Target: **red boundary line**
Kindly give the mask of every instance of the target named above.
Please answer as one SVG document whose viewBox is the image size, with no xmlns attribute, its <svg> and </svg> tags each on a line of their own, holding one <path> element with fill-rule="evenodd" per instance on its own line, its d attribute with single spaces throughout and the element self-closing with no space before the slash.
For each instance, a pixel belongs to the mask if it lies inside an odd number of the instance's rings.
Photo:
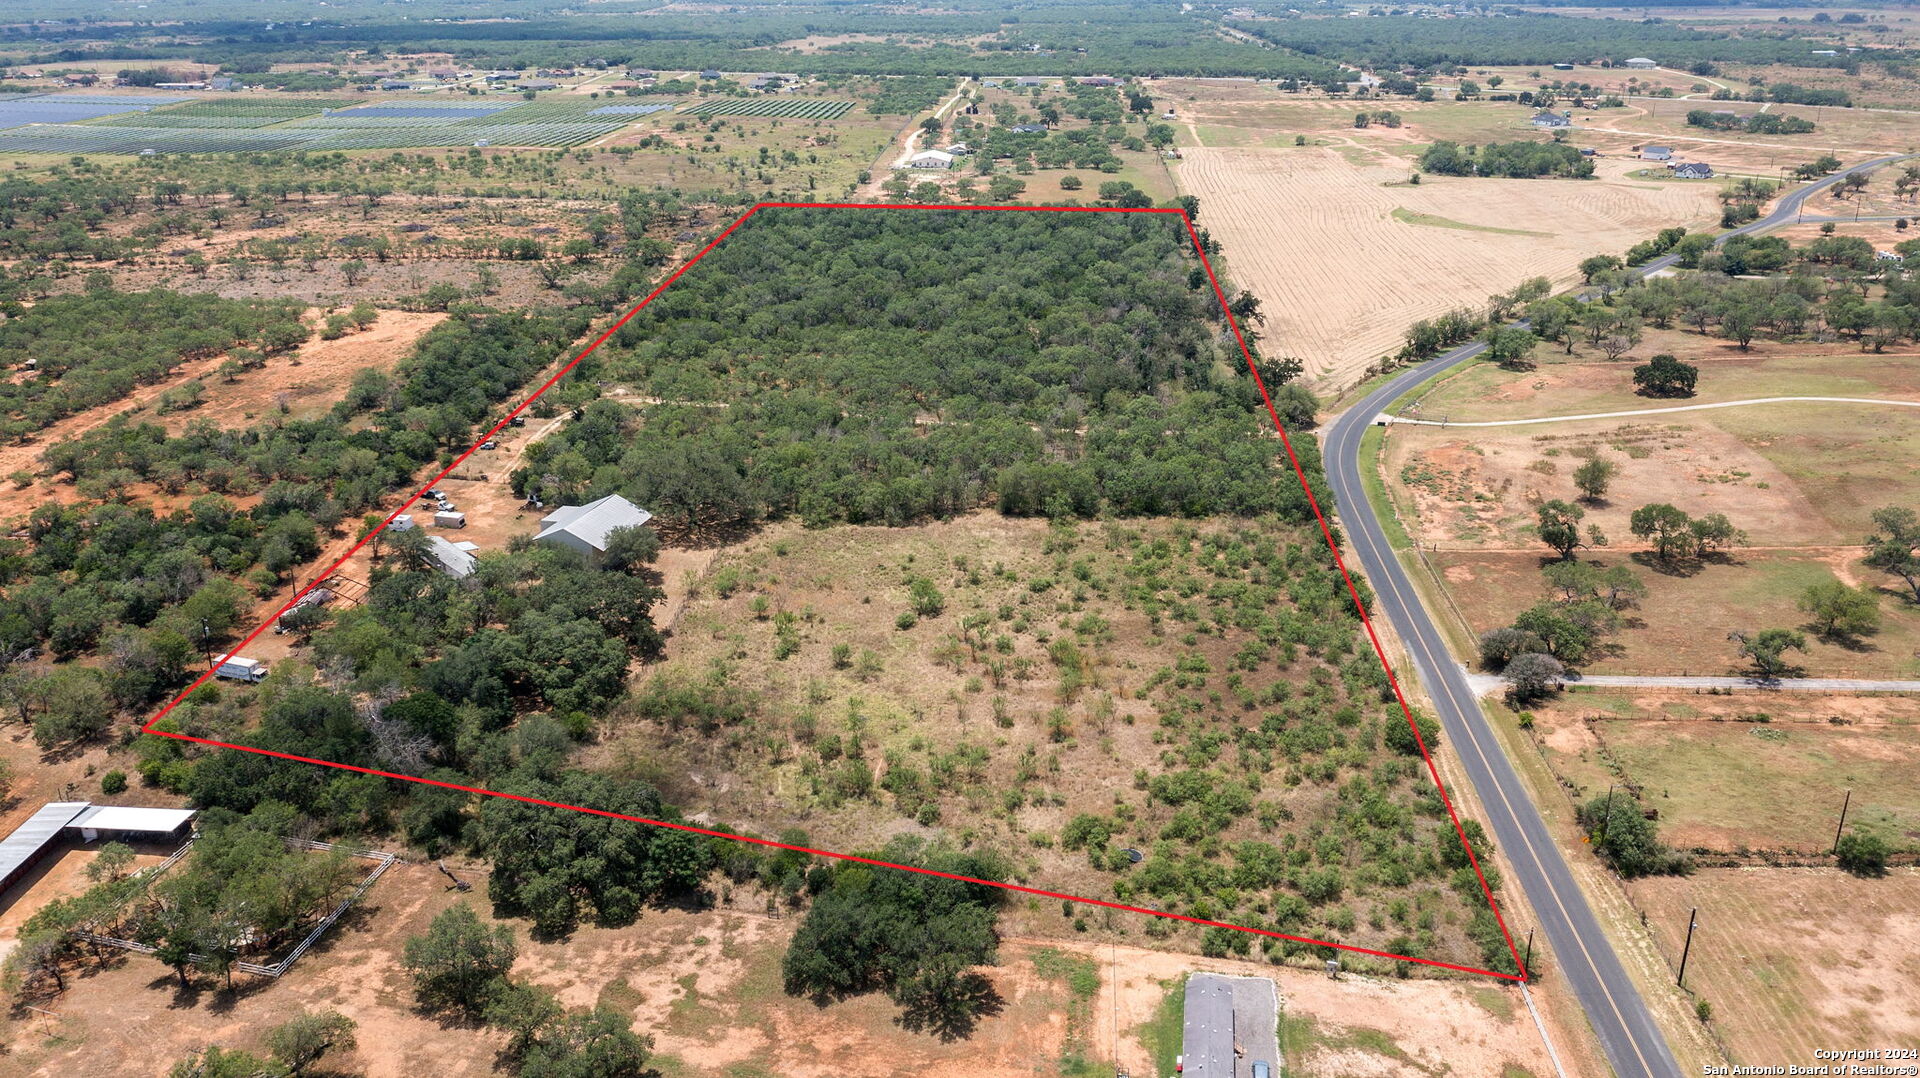
<svg viewBox="0 0 1920 1078">
<path fill-rule="evenodd" d="M 359 773 L 568 810 L 691 833 L 1001 888 L 1010 891 L 1159 917 L 1515 981 L 1527 981 L 1529 976 L 1419 728 L 1321 509 L 1264 384 L 1191 219 L 1183 209 L 1017 205 L 973 206 L 926 204 L 765 202 L 756 203 L 624 314 L 451 463 L 230 651 L 226 655 L 236 655 L 310 590 L 333 573 L 398 516 L 476 452 L 480 445 L 496 434 L 762 208 L 1053 212 L 1166 214 L 1180 217 L 1273 423 L 1408 724 L 1514 960 L 1518 975 L 1359 947 L 1014 884 L 983 879 L 698 827 L 339 763 L 153 729 L 155 725 L 214 675 L 210 668 L 144 724 L 141 733 Z"/>
</svg>

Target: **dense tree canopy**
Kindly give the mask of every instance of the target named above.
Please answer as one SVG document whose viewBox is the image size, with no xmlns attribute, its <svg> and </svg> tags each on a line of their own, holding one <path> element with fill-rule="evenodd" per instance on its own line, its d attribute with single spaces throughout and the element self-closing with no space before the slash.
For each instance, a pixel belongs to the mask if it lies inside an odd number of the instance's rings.
<svg viewBox="0 0 1920 1078">
<path fill-rule="evenodd" d="M 1021 515 L 1276 513 L 1304 520 L 1306 501 L 1264 425 L 1258 392 L 1224 326 L 1214 293 L 1190 280 L 1189 245 L 1173 219 L 1144 216 L 765 211 L 621 330 L 597 368 L 669 402 L 638 412 L 623 404 L 598 402 L 564 432 L 530 448 L 513 477 L 517 489 L 550 500 L 579 500 L 617 491 L 674 523 L 708 527 L 796 513 L 813 524 L 837 521 L 902 523 L 992 504 Z M 1318 459 L 1310 438 L 1297 438 L 1294 446 L 1317 477 Z"/>
<path fill-rule="evenodd" d="M 306 340 L 311 331 L 299 321 L 303 305 L 296 301 L 233 301 L 210 294 L 185 294 L 162 289 L 124 293 L 108 287 L 46 299 L 0 321 L 0 352 L 10 364 L 32 363 L 31 375 L 0 381 L 0 439 L 13 440 L 36 433 L 68 415 L 121 399 L 138 386 L 161 382 L 182 362 L 213 357 L 240 343 L 249 343 L 258 351 L 284 351 Z"/>
<path fill-rule="evenodd" d="M 787 992 L 827 1000 L 883 990 L 903 1006 L 907 1024 L 942 1030 L 968 1029 L 990 991 L 972 968 L 996 962 L 995 918 L 1006 892 L 995 888 L 922 874 L 841 862 L 824 872 L 819 890 L 784 959 L 783 972 Z M 902 839 L 875 857 L 989 881 L 1003 878 L 1007 869 L 990 855 L 963 854 Z"/>
</svg>

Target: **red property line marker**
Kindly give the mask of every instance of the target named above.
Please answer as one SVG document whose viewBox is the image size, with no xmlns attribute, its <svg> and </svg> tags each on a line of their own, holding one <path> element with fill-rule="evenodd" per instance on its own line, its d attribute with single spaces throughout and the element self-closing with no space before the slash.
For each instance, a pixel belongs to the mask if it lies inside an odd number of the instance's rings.
<svg viewBox="0 0 1920 1078">
<path fill-rule="evenodd" d="M 1420 731 L 1302 467 L 1254 363 L 1253 358 L 1190 218 L 1183 209 L 1170 208 L 1066 207 L 1021 205 L 991 206 L 865 203 L 764 202 L 755 204 L 598 336 L 460 455 L 230 651 L 223 658 L 237 655 L 315 586 L 333 574 L 374 537 L 473 454 L 609 338 L 762 208 L 1047 212 L 1167 214 L 1180 217 L 1282 443 L 1399 704 L 1518 969 L 1516 975 L 1052 891 L 698 827 L 318 759 L 154 729 L 154 725 L 214 676 L 210 668 L 163 707 L 142 728 L 143 733 L 209 746 L 572 811 L 690 833 L 1000 888 L 1009 891 L 1129 912 L 1515 981 L 1527 981 L 1527 971 Z"/>
</svg>

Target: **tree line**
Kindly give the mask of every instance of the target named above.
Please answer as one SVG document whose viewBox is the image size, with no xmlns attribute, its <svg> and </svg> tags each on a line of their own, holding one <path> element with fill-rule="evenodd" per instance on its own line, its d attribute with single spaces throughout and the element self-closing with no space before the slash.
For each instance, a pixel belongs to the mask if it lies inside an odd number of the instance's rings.
<svg viewBox="0 0 1920 1078">
<path fill-rule="evenodd" d="M 1594 164 L 1575 147 L 1561 143 L 1526 141 L 1488 144 L 1484 146 L 1464 146 L 1448 140 L 1437 140 L 1422 153 L 1419 164 L 1423 171 L 1439 175 L 1532 178 L 1550 176 L 1564 178 L 1591 178 Z"/>
</svg>

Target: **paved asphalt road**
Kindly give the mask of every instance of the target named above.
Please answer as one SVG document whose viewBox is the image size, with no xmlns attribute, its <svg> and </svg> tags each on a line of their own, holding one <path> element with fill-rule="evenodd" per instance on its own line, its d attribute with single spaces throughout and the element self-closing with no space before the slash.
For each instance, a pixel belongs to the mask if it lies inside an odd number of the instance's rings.
<svg viewBox="0 0 1920 1078">
<path fill-rule="evenodd" d="M 1326 428 L 1324 463 L 1350 547 L 1377 594 L 1377 605 L 1399 634 L 1482 803 L 1492 837 L 1509 858 L 1516 880 L 1533 903 L 1556 976 L 1563 977 L 1582 1005 L 1615 1072 L 1625 1078 L 1675 1078 L 1681 1071 L 1651 1014 L 1618 959 L 1523 784 L 1502 749 L 1461 667 L 1448 652 L 1444 637 L 1398 561 L 1367 498 L 1361 478 L 1360 445 L 1362 435 L 1387 405 L 1420 383 L 1477 356 L 1486 346 L 1477 341 L 1415 366 L 1367 395 Z M 1758 232 L 1793 220 L 1805 198 L 1842 178 L 1843 172 L 1784 196 L 1772 214 L 1735 232 Z M 1641 267 L 1642 274 L 1670 267 L 1676 261 L 1671 255 Z M 1901 159 L 1896 156 L 1869 161 L 1855 168 L 1873 168 Z"/>
</svg>

